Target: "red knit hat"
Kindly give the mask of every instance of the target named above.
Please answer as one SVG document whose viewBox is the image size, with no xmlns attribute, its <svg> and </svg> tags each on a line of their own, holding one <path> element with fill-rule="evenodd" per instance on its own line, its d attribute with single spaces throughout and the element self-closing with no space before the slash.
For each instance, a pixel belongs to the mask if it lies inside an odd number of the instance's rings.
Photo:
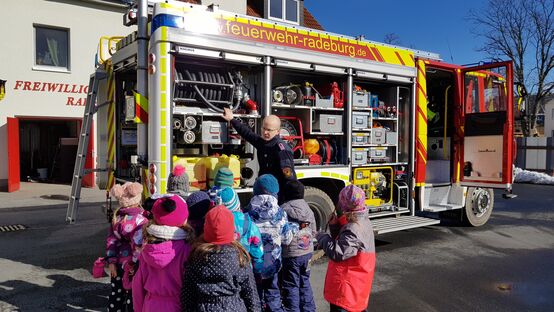
<svg viewBox="0 0 554 312">
<path fill-rule="evenodd" d="M 204 231 L 204 240 L 209 243 L 220 245 L 231 243 L 235 238 L 234 217 L 231 211 L 223 205 L 218 205 L 210 210 L 205 216 Z"/>
</svg>

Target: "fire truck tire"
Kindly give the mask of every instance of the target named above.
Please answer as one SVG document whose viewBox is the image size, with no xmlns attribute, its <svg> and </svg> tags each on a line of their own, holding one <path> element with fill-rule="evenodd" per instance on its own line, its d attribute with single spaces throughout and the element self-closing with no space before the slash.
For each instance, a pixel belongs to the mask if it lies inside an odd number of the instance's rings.
<svg viewBox="0 0 554 312">
<path fill-rule="evenodd" d="M 334 204 L 330 197 L 326 193 L 319 189 L 314 187 L 306 186 L 305 189 L 304 200 L 308 203 L 314 214 L 317 226 L 316 226 L 318 231 L 326 230 L 325 229 L 328 221 L 331 215 L 334 210 Z"/>
<path fill-rule="evenodd" d="M 492 189 L 488 188 L 469 187 L 467 193 L 466 197 L 466 201 L 463 213 L 463 220 L 465 224 L 470 226 L 477 227 L 486 224 L 490 217 L 491 216 L 494 204 L 494 193 Z"/>
</svg>

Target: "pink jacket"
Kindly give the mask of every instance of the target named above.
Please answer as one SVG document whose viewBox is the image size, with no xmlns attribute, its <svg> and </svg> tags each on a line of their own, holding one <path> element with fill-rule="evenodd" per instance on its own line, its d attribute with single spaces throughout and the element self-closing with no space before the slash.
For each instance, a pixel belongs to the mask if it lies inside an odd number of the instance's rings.
<svg viewBox="0 0 554 312">
<path fill-rule="evenodd" d="M 136 274 L 133 278 L 132 292 L 134 311 L 181 311 L 179 295 L 181 290 L 185 262 L 188 257 L 192 247 L 184 240 L 177 240 L 175 241 L 167 241 L 156 244 L 146 244 L 143 249 L 139 257 L 139 268 Z"/>
</svg>

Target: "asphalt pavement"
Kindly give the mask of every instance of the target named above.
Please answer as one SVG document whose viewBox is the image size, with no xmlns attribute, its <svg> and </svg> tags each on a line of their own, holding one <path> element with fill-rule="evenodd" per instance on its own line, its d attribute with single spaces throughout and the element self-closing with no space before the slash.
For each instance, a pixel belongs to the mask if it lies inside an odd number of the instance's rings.
<svg viewBox="0 0 554 312">
<path fill-rule="evenodd" d="M 463 227 L 451 222 L 433 226 L 377 236 L 377 267 L 369 307 L 369 311 L 554 311 L 554 248 L 554 186 L 516 184 L 514 188 L 519 197 L 511 200 L 502 199 L 498 191 L 495 197 L 495 209 L 489 223 L 479 228 Z M 26 229 L 0 233 L 0 311 L 105 311 L 109 286 L 107 278 L 94 280 L 90 274 L 93 261 L 103 254 L 107 224 L 101 208 L 105 195 L 103 191 L 86 189 L 76 225 L 66 225 L 65 220 L 67 202 L 64 198 L 48 195 L 68 195 L 68 186 L 44 186 L 26 185 L 27 193 L 0 194 L 0 226 L 22 224 Z M 322 298 L 327 259 L 323 257 L 312 265 L 312 282 L 318 311 L 328 311 L 328 305 Z"/>
</svg>

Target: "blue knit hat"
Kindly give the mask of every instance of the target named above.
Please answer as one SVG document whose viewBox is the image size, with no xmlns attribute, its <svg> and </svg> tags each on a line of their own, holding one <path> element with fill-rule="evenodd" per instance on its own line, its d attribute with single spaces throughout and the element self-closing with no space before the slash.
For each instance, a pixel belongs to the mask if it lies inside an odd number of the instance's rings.
<svg viewBox="0 0 554 312">
<path fill-rule="evenodd" d="M 222 168 L 219 168 L 215 176 L 214 182 L 214 186 L 219 186 L 217 187 L 223 188 L 227 186 L 232 187 L 233 187 L 234 181 L 234 177 L 233 173 L 229 168 L 225 167 L 220 167 Z"/>
<path fill-rule="evenodd" d="M 211 202 L 209 196 L 206 192 L 202 191 L 197 191 L 190 194 L 186 201 L 189 211 L 189 219 L 195 220 L 202 219 L 207 213 L 211 206 Z"/>
<path fill-rule="evenodd" d="M 229 187 L 225 187 L 219 192 L 219 196 L 221 199 L 222 204 L 227 207 L 230 211 L 241 211 L 240 201 L 237 194 L 234 189 L 233 189 Z"/>
<path fill-rule="evenodd" d="M 279 192 L 279 185 L 277 179 L 273 175 L 269 174 L 265 174 L 258 177 L 255 182 L 253 188 L 253 195 L 260 195 L 267 194 L 272 195 L 276 197 Z"/>
</svg>

